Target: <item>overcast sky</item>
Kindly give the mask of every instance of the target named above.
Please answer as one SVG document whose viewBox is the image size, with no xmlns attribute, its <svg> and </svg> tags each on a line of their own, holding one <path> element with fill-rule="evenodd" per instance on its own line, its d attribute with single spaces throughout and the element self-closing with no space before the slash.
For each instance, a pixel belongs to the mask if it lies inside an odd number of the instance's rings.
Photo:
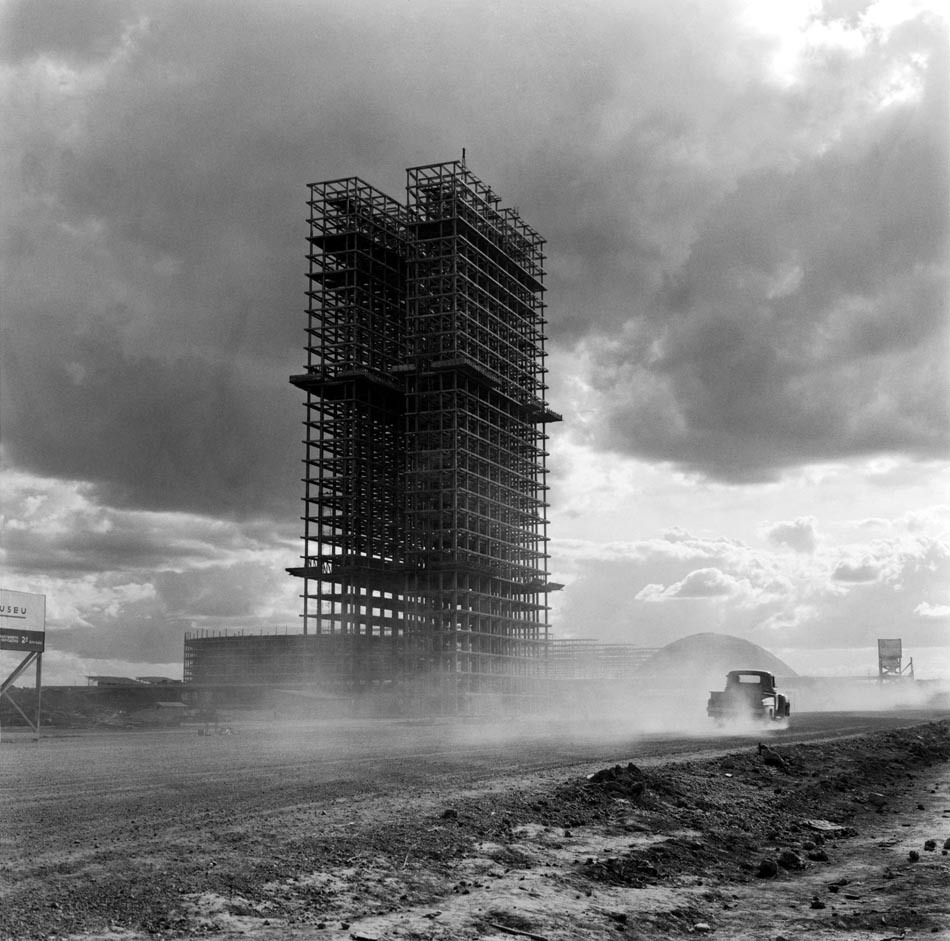
<svg viewBox="0 0 950 941">
<path fill-rule="evenodd" d="M 306 183 L 356 174 L 402 199 L 406 167 L 460 158 L 548 239 L 550 401 L 565 419 L 551 430 L 551 571 L 567 587 L 554 598 L 553 632 L 654 647 L 698 631 L 721 630 L 764 644 L 796 668 L 816 673 L 832 663 L 876 670 L 867 653 L 879 637 L 901 637 L 920 669 L 932 672 L 950 643 L 950 500 L 948 496 L 948 23 L 941 3 L 904 0 L 649 0 L 606 2 L 186 0 L 27 0 L 0 3 L 2 318 L 3 587 L 48 595 L 47 682 L 82 682 L 85 673 L 180 674 L 184 630 L 299 628 L 298 582 L 283 571 L 299 558 L 303 405 L 286 378 L 304 364 Z"/>
</svg>

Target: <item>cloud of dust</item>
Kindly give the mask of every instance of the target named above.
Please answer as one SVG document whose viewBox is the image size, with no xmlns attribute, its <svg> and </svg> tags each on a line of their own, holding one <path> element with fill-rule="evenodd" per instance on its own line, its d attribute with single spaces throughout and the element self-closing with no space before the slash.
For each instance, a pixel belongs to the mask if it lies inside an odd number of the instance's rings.
<svg viewBox="0 0 950 941">
<path fill-rule="evenodd" d="M 888 711 L 897 709 L 946 708 L 950 705 L 950 681 L 945 679 L 921 680 L 904 679 L 881 682 L 876 678 L 856 677 L 797 677 L 786 680 L 792 698 L 793 708 L 799 711 Z"/>
</svg>

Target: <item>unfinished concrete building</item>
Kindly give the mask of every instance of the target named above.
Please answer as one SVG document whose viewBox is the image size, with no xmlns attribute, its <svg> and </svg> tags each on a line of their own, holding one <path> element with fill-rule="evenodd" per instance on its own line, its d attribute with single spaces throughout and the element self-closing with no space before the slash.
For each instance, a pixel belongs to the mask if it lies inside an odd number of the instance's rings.
<svg viewBox="0 0 950 941">
<path fill-rule="evenodd" d="M 303 634 L 315 638 L 322 676 L 351 689 L 393 682 L 413 696 L 434 699 L 449 711 L 465 708 L 478 698 L 536 696 L 544 673 L 548 623 L 548 567 L 546 426 L 561 419 L 546 403 L 543 239 L 466 167 L 465 160 L 408 168 L 405 204 L 354 177 L 310 185 L 309 298 L 305 371 L 289 380 L 306 394 L 302 564 L 288 570 L 303 581 Z"/>
</svg>

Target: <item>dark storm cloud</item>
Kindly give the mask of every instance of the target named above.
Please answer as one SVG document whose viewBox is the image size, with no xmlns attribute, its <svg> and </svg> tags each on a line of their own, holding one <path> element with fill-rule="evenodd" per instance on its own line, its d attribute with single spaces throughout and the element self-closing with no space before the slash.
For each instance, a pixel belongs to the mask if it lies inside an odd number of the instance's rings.
<svg viewBox="0 0 950 941">
<path fill-rule="evenodd" d="M 36 333 L 19 335 L 7 358 L 10 418 L 5 424 L 5 448 L 12 461 L 71 479 L 95 482 L 106 502 L 115 505 L 217 513 L 239 518 L 286 513 L 294 504 L 298 489 L 299 395 L 252 362 L 181 354 L 166 360 L 124 352 L 115 330 L 104 327 L 73 337 L 71 347 L 47 363 L 49 350 L 38 346 Z"/>
<path fill-rule="evenodd" d="M 829 145 L 790 168 L 778 167 L 745 174 L 702 220 L 688 256 L 619 337 L 605 338 L 594 381 L 609 408 L 604 443 L 637 456 L 672 461 L 698 472 L 732 481 L 770 479 L 781 469 L 809 462 L 899 451 L 920 458 L 946 455 L 948 444 L 947 327 L 948 175 L 946 30 L 919 28 L 895 40 L 894 62 L 914 51 L 927 59 L 921 100 L 884 105 L 861 123 L 846 121 Z"/>
<path fill-rule="evenodd" d="M 7 4 L 5 10 L 0 10 L 0 57 L 10 62 L 19 62 L 43 55 L 61 57 L 70 62 L 87 62 L 104 57 L 112 51 L 124 31 L 123 10 L 127 5 L 121 0 L 21 0 Z"/>
<path fill-rule="evenodd" d="M 260 514 L 297 515 L 302 408 L 286 377 L 303 363 L 306 181 L 358 173 L 399 196 L 405 165 L 460 155 L 464 124 L 477 108 L 456 90 L 512 69 L 501 56 L 482 56 L 474 41 L 491 29 L 475 14 L 470 37 L 448 16 L 421 30 L 415 7 L 402 19 L 369 6 L 350 5 L 331 11 L 284 4 L 141 4 L 122 5 L 126 21 L 118 24 L 114 5 L 77 5 L 63 23 L 80 17 L 83 29 L 63 30 L 52 11 L 15 3 L 7 9 L 4 53 L 12 71 L 6 105 L 17 142 L 5 155 L 5 172 L 13 179 L 4 251 L 10 273 L 4 347 L 4 449 L 12 465 L 39 474 L 94 482 L 104 503 L 252 517 Z M 424 60 L 430 42 L 439 46 L 431 73 Z M 442 129 L 450 111 L 460 126 Z"/>
<path fill-rule="evenodd" d="M 819 63 L 790 90 L 764 80 L 770 44 L 739 29 L 734 4 L 568 5 L 201 3 L 20 3 L 6 6 L 0 52 L 6 64 L 4 171 L 10 182 L 5 208 L 4 450 L 13 465 L 38 474 L 93 482 L 106 504 L 243 516 L 297 516 L 302 408 L 285 380 L 303 361 L 306 182 L 356 173 L 400 197 L 405 166 L 456 157 L 467 144 L 470 165 L 549 238 L 552 349 L 593 348 L 601 446 L 732 480 L 765 477 L 798 462 L 895 449 L 925 456 L 946 446 L 945 381 L 936 352 L 944 325 L 946 225 L 946 39 L 938 23 L 919 20 L 854 64 Z M 920 58 L 925 94 L 849 123 L 850 82 Z"/>
<path fill-rule="evenodd" d="M 285 381 L 302 360 L 305 184 L 315 140 L 314 114 L 305 114 L 305 89 L 293 96 L 292 56 L 276 56 L 272 23 L 252 42 L 222 7 L 171 6 L 138 11 L 144 24 L 120 47 L 117 29 L 95 28 L 96 13 L 112 14 L 112 7 L 84 7 L 89 33 L 116 39 L 111 61 L 65 77 L 82 88 L 65 95 L 46 89 L 45 110 L 17 114 L 24 145 L 16 168 L 21 195 L 7 242 L 15 284 L 4 344 L 4 445 L 12 463 L 37 473 L 95 482 L 105 503 L 252 517 L 261 514 L 293 515 L 297 503 L 301 398 Z M 7 25 L 24 33 L 14 47 L 19 62 L 34 54 L 34 74 L 52 59 L 70 62 L 67 33 L 52 41 L 44 24 L 13 8 Z M 306 50 L 285 24 L 279 24 L 300 57 Z M 88 47 L 84 33 L 74 37 L 80 52 Z"/>
</svg>

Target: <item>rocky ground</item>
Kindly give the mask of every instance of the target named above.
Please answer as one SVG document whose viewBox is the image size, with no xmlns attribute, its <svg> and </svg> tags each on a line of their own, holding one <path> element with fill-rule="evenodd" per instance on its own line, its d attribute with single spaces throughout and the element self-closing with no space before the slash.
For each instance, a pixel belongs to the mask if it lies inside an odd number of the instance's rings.
<svg viewBox="0 0 950 941">
<path fill-rule="evenodd" d="M 161 803 L 141 807 L 124 824 L 143 838 L 133 844 L 97 845 L 94 855 L 44 852 L 33 861 L 0 859 L 0 938 L 15 941 L 43 938 L 122 941 L 150 938 L 345 939 L 383 941 L 534 938 L 549 941 L 608 938 L 837 939 L 892 940 L 950 935 L 950 721 L 935 722 L 828 743 L 748 747 L 715 759 L 607 767 L 589 776 L 568 780 L 555 771 L 432 792 L 324 795 L 272 814 L 264 810 L 235 819 L 221 806 L 193 817 L 188 828 L 163 827 Z"/>
</svg>

